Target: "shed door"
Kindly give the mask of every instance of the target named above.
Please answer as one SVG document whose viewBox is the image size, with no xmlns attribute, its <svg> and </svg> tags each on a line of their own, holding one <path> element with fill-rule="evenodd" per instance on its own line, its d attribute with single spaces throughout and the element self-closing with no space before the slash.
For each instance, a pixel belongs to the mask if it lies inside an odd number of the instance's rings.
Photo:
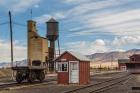
<svg viewBox="0 0 140 93">
<path fill-rule="evenodd" d="M 70 62 L 70 66 L 69 64 L 70 68 L 69 73 L 70 77 L 69 75 L 70 81 L 70 83 L 79 83 L 79 65 L 78 67 L 79 63 L 78 65 L 79 62 L 75 61 L 76 62 Z"/>
</svg>

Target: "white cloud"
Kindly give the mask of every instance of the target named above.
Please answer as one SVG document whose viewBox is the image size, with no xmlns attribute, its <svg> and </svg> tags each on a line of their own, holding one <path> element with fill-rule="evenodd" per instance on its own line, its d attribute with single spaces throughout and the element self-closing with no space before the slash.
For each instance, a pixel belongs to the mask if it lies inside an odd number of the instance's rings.
<svg viewBox="0 0 140 93">
<path fill-rule="evenodd" d="M 65 44 L 66 50 L 79 52 L 86 55 L 96 53 L 110 52 L 113 51 L 119 51 L 121 52 L 126 51 L 126 47 L 125 49 L 124 46 L 138 46 L 140 45 L 140 36 L 134 36 L 136 37 L 130 36 L 126 36 L 124 37 L 116 37 L 112 40 L 107 40 L 97 39 L 94 41 L 83 41 L 69 42 Z M 134 47 L 136 48 L 138 47 Z"/>
<path fill-rule="evenodd" d="M 105 14 L 101 14 L 96 17 L 98 19 L 93 19 L 94 21 L 98 21 L 98 24 L 99 22 L 101 26 L 107 25 L 116 24 L 129 21 L 140 19 L 140 13 L 139 15 L 140 9 L 131 9 L 133 10 L 129 10 L 120 12 L 114 14 L 114 13 Z"/>
<path fill-rule="evenodd" d="M 90 0 L 86 1 L 88 0 L 82 0 L 85 2 L 80 2 L 80 5 L 76 5 L 76 6 L 72 8 L 67 11 L 63 11 L 65 12 L 65 16 L 70 17 L 77 18 L 75 19 L 80 18 L 80 20 L 82 16 L 83 17 L 89 18 L 88 17 L 84 15 L 88 15 L 88 12 L 90 12 L 90 15 L 95 15 L 93 11 L 106 8 L 110 6 L 112 6 L 113 3 L 118 4 L 120 4 L 120 2 L 115 0 L 101 1 L 97 1 L 99 2 L 95 1 L 97 2 Z M 70 18 L 69 20 L 71 20 Z M 88 2 L 89 1 L 91 2 Z"/>
<path fill-rule="evenodd" d="M 94 45 L 99 46 L 105 46 L 106 45 L 104 41 L 101 39 L 97 39 L 94 43 Z"/>
<path fill-rule="evenodd" d="M 39 24 L 44 23 L 51 18 L 55 18 L 56 20 L 65 18 L 64 14 L 60 12 L 56 13 L 50 14 L 44 14 L 38 17 L 33 18 L 39 23 Z"/>
<path fill-rule="evenodd" d="M 125 37 L 116 38 L 113 40 L 112 45 L 117 47 L 121 47 L 126 45 L 130 45 L 128 46 L 133 45 L 140 45 L 140 36 L 123 36 Z"/>
<path fill-rule="evenodd" d="M 36 5 L 33 7 L 38 8 L 39 8 L 39 5 Z"/>
<path fill-rule="evenodd" d="M 17 13 L 17 12 L 21 12 L 25 11 L 25 10 L 33 7 L 33 6 L 37 7 L 38 3 L 42 0 L 9 0 L 11 1 L 7 0 L 0 0 L 1 4 L 0 2 L 0 6 L 7 9 L 8 10 L 10 10 Z"/>
<path fill-rule="evenodd" d="M 109 0 L 106 2 L 107 1 L 95 2 L 91 0 L 65 0 L 63 1 L 61 2 L 71 3 L 69 4 L 74 3 L 78 3 L 81 5 L 78 5 L 68 10 L 61 11 L 55 12 L 49 15 L 48 14 L 44 14 L 40 16 L 35 18 L 35 20 L 39 21 L 40 23 L 44 23 L 43 19 L 44 20 L 45 20 L 51 17 L 54 17 L 58 19 L 62 19 L 67 18 L 65 19 L 69 24 L 69 21 L 73 21 L 72 22 L 75 20 L 79 21 L 81 18 L 82 20 L 81 15 L 82 15 L 86 17 L 85 14 L 87 15 L 86 13 L 90 11 L 96 10 L 99 9 L 105 8 L 111 5 L 113 4 L 111 3 L 121 3 L 114 0 Z"/>
<path fill-rule="evenodd" d="M 45 14 L 35 18 L 41 23 L 42 23 L 50 17 L 55 17 L 58 19 L 63 19 L 64 29 L 67 25 L 67 32 L 70 32 L 67 37 L 80 36 L 87 36 L 92 35 L 96 36 L 103 35 L 109 35 L 112 37 L 103 36 L 103 39 L 107 37 L 108 41 L 107 43 L 105 40 L 100 39 L 92 42 L 88 41 L 84 41 L 72 42 L 66 44 L 66 47 L 71 50 L 81 52 L 85 54 L 86 53 L 105 52 L 110 50 L 116 51 L 114 50 L 123 51 L 127 48 L 127 44 L 135 46 L 139 45 L 140 25 L 140 8 L 138 7 L 133 7 L 137 0 L 88 0 L 62 0 L 60 1 L 65 3 L 63 4 L 68 4 L 72 5 L 72 8 L 64 9 L 64 11 L 59 11 L 51 13 L 51 16 Z M 132 8 L 127 5 L 131 5 L 132 3 Z M 113 36 L 118 36 L 121 38 L 115 37 Z"/>
<path fill-rule="evenodd" d="M 140 31 L 139 33 L 140 29 L 139 27 L 140 21 L 139 22 L 140 18 L 140 13 L 139 15 L 140 9 L 134 9 L 132 10 L 128 10 L 124 12 L 115 13 L 111 13 L 106 15 L 106 14 L 101 16 L 99 15 L 90 20 L 88 20 L 89 26 L 89 27 L 98 28 L 103 31 L 112 32 L 114 34 L 119 35 L 140 35 Z M 135 32 L 135 33 L 132 32 L 136 31 Z M 123 34 L 122 33 L 123 31 Z"/>
<path fill-rule="evenodd" d="M 66 3 L 71 4 L 75 4 L 84 3 L 88 1 L 92 1 L 90 0 L 62 0 L 60 1 Z"/>
<path fill-rule="evenodd" d="M 98 39 L 93 42 L 86 41 L 82 41 L 72 42 L 66 43 L 67 50 L 74 51 L 84 54 L 84 55 L 91 54 L 99 52 L 107 52 L 109 50 L 105 43 L 105 41 L 100 39 Z"/>
<path fill-rule="evenodd" d="M 39 23 L 44 23 L 53 16 L 46 14 L 43 15 L 42 15 L 38 17 L 35 18 L 35 20 Z"/>
<path fill-rule="evenodd" d="M 79 20 L 81 19 L 82 20 L 81 22 L 85 25 L 81 26 L 81 29 L 79 28 L 80 29 L 79 32 L 73 34 L 75 34 L 80 35 L 85 33 L 85 35 L 88 35 L 95 31 L 106 32 L 111 32 L 111 34 L 117 35 L 133 35 L 131 36 L 138 35 L 136 36 L 140 35 L 140 30 L 139 26 L 140 22 L 140 13 L 139 15 L 140 9 L 132 9 L 134 10 L 129 10 L 121 12 L 113 13 L 115 12 L 109 13 L 103 12 L 99 15 L 98 13 L 96 17 L 94 14 L 90 14 L 85 16 L 81 16 L 81 18 Z M 93 15 L 95 16 L 92 16 Z M 123 31 L 123 34 L 122 33 Z M 133 33 L 134 32 L 136 33 Z"/>
<path fill-rule="evenodd" d="M 72 31 L 77 30 L 70 36 L 80 35 L 78 36 L 85 35 L 89 35 L 94 34 L 94 31 L 107 32 L 108 32 L 112 35 L 124 35 L 136 36 L 140 35 L 140 30 L 139 26 L 140 22 L 140 9 L 138 8 L 126 9 L 119 7 L 121 8 L 117 8 L 120 6 L 127 4 L 133 3 L 138 0 L 129 0 L 125 1 L 121 0 L 108 0 L 96 1 L 90 0 L 92 1 L 80 0 L 82 1 L 78 0 L 76 1 L 74 0 L 64 0 L 64 2 L 66 2 L 69 4 L 73 3 L 77 3 L 80 5 L 76 5 L 72 8 L 67 11 L 65 11 L 65 15 L 66 21 L 65 19 L 65 24 L 71 24 L 74 22 L 76 22 L 82 24 L 82 26 L 77 26 L 77 25 L 70 27 L 70 30 L 68 31 Z M 102 11 L 102 9 L 107 9 L 110 11 Z M 113 6 L 117 6 L 117 7 L 115 7 Z M 113 9 L 111 8 L 113 7 Z M 78 27 L 78 31 L 77 29 Z M 123 34 L 122 33 L 123 31 Z M 134 32 L 136 33 L 133 33 Z"/>
<path fill-rule="evenodd" d="M 0 53 L 1 51 L 0 56 L 0 62 L 10 62 L 11 54 L 10 53 L 11 49 L 10 46 L 10 42 L 8 42 L 4 40 L 0 40 Z M 14 42 L 14 61 L 20 61 L 24 59 L 27 59 L 27 50 L 25 46 L 21 45 L 21 43 L 17 40 L 15 41 Z"/>
</svg>

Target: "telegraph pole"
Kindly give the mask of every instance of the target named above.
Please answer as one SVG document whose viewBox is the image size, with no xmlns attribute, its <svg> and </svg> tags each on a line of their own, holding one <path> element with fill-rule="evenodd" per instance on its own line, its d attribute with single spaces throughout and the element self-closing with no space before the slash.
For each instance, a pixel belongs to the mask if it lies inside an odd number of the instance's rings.
<svg viewBox="0 0 140 93">
<path fill-rule="evenodd" d="M 30 14 L 31 12 L 31 19 L 32 21 L 32 16 L 33 12 L 32 14 L 32 8 Z"/>
<path fill-rule="evenodd" d="M 12 23 L 12 18 L 10 10 L 9 12 L 9 18 L 10 30 L 10 37 L 11 49 L 11 70 L 13 66 L 13 36 Z M 14 76 L 13 75 L 13 71 L 12 69 L 12 75 L 11 73 L 12 80 Z"/>
<path fill-rule="evenodd" d="M 113 55 L 111 55 L 111 69 L 113 69 Z"/>
<path fill-rule="evenodd" d="M 58 47 L 59 55 L 60 57 L 60 47 L 59 36 L 58 37 L 58 41 L 57 39 L 58 43 Z"/>
</svg>

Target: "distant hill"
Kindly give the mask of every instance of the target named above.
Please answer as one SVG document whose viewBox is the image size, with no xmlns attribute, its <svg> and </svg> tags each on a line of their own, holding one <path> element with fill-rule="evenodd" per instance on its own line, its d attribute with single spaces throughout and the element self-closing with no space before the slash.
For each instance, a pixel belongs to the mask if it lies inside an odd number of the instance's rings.
<svg viewBox="0 0 140 93">
<path fill-rule="evenodd" d="M 140 49 L 133 49 L 123 52 L 114 51 L 114 52 L 99 53 L 97 53 L 89 55 L 86 56 L 92 60 L 92 62 L 107 62 L 116 61 L 116 63 L 118 59 L 129 59 L 129 55 L 130 56 L 134 54 L 140 54 Z M 14 62 L 14 66 L 27 66 L 27 60 L 24 60 L 20 61 Z M 10 61 L 9 63 L 5 62 L 1 62 L 0 64 L 0 68 L 5 68 L 10 67 L 11 63 L 10 65 Z"/>
<path fill-rule="evenodd" d="M 27 66 L 27 60 L 21 60 L 23 61 L 18 61 L 14 62 L 13 66 Z M 0 64 L 0 68 L 7 68 L 11 67 L 11 63 L 9 62 L 1 62 Z"/>
<path fill-rule="evenodd" d="M 0 64 L 0 68 L 5 68 L 10 67 L 10 63 L 6 62 L 1 62 Z"/>
<path fill-rule="evenodd" d="M 91 59 L 93 63 L 94 62 L 104 62 L 117 61 L 119 59 L 129 59 L 129 55 L 130 56 L 134 54 L 140 54 L 140 49 L 132 49 L 124 52 L 120 52 L 116 51 L 112 52 L 100 53 L 96 53 L 91 55 L 87 55 L 87 57 Z"/>
</svg>

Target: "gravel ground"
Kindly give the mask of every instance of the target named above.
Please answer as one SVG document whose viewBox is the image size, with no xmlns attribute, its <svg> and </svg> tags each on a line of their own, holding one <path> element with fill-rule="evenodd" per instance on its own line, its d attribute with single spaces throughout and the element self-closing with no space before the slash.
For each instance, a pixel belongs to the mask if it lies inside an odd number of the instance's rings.
<svg viewBox="0 0 140 93">
<path fill-rule="evenodd" d="M 19 89 L 5 90 L 0 91 L 0 93 L 64 93 L 62 92 L 66 91 L 77 88 L 82 87 L 84 86 L 82 85 L 57 85 L 57 82 L 52 83 L 54 84 L 48 84 L 36 86 L 28 87 Z M 120 74 L 116 73 L 116 74 L 114 73 L 112 74 L 97 75 L 91 77 L 91 84 L 96 84 L 96 83 L 104 81 L 118 76 L 124 75 L 124 73 L 118 73 Z M 105 92 L 108 93 L 113 93 L 111 92 Z M 119 93 L 121 92 L 117 92 L 115 93 Z M 121 93 L 125 93 L 127 92 L 123 92 Z"/>
<path fill-rule="evenodd" d="M 5 90 L 0 92 L 1 93 L 59 93 L 72 89 L 74 89 L 82 86 L 72 86 L 74 85 L 69 86 L 65 85 L 67 86 L 61 85 L 45 85 L 43 86 L 37 86 L 25 88 L 20 89 L 16 90 Z"/>
<path fill-rule="evenodd" d="M 118 85 L 111 89 L 107 91 L 106 91 L 102 93 L 140 93 L 140 90 L 132 90 L 132 87 L 140 87 L 140 75 L 139 74 L 136 74 L 132 75 L 132 78 L 124 82 L 123 83 L 123 84 Z"/>
</svg>

